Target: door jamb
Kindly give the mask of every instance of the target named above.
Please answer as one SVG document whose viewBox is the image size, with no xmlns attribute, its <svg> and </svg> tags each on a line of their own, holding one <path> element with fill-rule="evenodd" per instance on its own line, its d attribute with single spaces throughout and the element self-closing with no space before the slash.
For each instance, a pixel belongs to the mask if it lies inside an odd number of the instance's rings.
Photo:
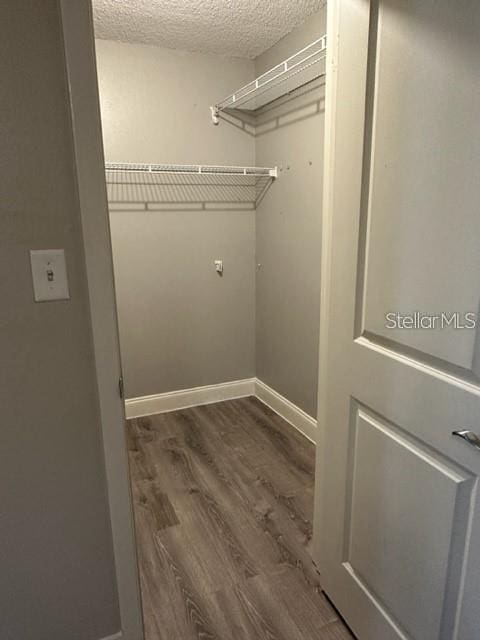
<svg viewBox="0 0 480 640">
<path fill-rule="evenodd" d="M 317 428 L 314 505 L 313 534 L 313 556 L 320 569 L 322 554 L 321 525 L 323 505 L 322 500 L 324 483 L 323 479 L 328 470 L 328 462 L 324 456 L 324 444 L 327 416 L 328 355 L 329 337 L 331 280 L 331 270 L 333 246 L 332 227 L 334 204 L 335 162 L 335 147 L 338 58 L 340 31 L 341 0 L 330 0 L 327 9 L 327 41 L 326 68 L 324 166 L 323 187 L 322 220 L 321 265 L 320 323 L 317 412 Z"/>
</svg>

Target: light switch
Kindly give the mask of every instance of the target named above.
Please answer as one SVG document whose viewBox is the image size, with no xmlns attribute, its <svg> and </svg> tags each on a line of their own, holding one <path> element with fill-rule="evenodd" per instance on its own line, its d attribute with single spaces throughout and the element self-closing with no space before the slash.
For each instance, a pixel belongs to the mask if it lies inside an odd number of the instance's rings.
<svg viewBox="0 0 480 640">
<path fill-rule="evenodd" d="M 30 255 L 34 293 L 34 298 L 36 302 L 55 300 L 64 300 L 70 298 L 69 292 L 65 258 L 65 254 L 63 249 L 54 249 L 52 250 L 31 250 Z"/>
</svg>

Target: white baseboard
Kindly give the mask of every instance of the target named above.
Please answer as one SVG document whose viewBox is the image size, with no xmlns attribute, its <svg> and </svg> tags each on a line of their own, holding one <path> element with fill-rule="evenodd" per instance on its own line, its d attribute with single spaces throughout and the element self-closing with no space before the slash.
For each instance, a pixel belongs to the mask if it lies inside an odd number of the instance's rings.
<svg viewBox="0 0 480 640">
<path fill-rule="evenodd" d="M 255 381 L 255 396 L 293 426 L 315 444 L 317 435 L 317 421 L 312 417 L 273 389 L 257 378 Z"/>
<path fill-rule="evenodd" d="M 120 631 L 116 633 L 107 637 L 100 639 L 103 640 L 120 640 L 123 638 L 124 638 L 122 631 Z"/>
<path fill-rule="evenodd" d="M 202 405 L 254 395 L 314 443 L 316 442 L 317 424 L 316 420 L 273 389 L 257 378 L 252 378 L 229 382 L 141 397 L 127 399 L 125 403 L 126 411 L 126 417 L 129 419 L 161 413 Z"/>
<path fill-rule="evenodd" d="M 255 394 L 255 378 L 251 378 L 224 383 L 206 386 L 129 399 L 125 400 L 126 417 L 129 419 L 177 410 L 194 406 L 209 404 L 216 402 L 250 396 Z"/>
</svg>

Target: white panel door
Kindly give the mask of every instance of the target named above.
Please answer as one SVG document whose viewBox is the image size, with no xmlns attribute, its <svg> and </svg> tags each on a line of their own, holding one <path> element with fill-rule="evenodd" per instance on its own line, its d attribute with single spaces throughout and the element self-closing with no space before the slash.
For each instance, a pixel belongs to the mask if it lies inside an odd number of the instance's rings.
<svg viewBox="0 0 480 640">
<path fill-rule="evenodd" d="M 480 327 L 472 327 L 480 302 L 480 3 L 469 0 L 332 0 L 329 4 L 325 210 L 319 410 L 319 427 L 315 535 L 315 553 L 325 590 L 360 640 L 480 640 L 480 453 L 471 434 L 466 439 L 452 432 L 466 430 L 480 435 Z"/>
</svg>

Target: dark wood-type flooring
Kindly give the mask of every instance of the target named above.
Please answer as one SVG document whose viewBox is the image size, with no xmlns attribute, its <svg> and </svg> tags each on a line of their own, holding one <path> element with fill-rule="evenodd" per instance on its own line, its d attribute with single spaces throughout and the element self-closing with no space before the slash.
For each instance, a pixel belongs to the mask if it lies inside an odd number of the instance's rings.
<svg viewBox="0 0 480 640">
<path fill-rule="evenodd" d="M 319 578 L 308 552 L 312 531 L 314 468 L 314 446 L 256 398 L 247 398 L 130 420 L 127 426 L 146 640 L 351 640 L 351 636 L 320 590 Z"/>
</svg>

